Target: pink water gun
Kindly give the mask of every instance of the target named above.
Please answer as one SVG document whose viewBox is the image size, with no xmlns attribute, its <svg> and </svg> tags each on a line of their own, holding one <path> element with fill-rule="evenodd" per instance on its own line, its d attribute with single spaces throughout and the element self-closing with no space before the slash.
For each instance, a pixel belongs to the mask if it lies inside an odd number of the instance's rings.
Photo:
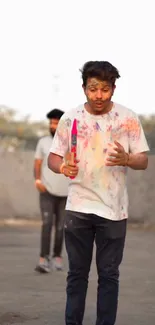
<svg viewBox="0 0 155 325">
<path fill-rule="evenodd" d="M 72 126 L 71 135 L 71 159 L 73 163 L 76 161 L 77 155 L 77 121 L 75 118 Z M 69 178 L 73 179 L 76 177 L 72 176 Z"/>
</svg>

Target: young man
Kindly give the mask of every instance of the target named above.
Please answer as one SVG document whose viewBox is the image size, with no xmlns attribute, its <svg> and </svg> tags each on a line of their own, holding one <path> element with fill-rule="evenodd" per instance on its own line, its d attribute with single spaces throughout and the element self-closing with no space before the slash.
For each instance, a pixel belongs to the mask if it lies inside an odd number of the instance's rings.
<svg viewBox="0 0 155 325">
<path fill-rule="evenodd" d="M 86 62 L 82 70 L 83 87 L 87 100 L 85 104 L 63 115 L 58 127 L 48 160 L 48 166 L 54 173 L 61 173 L 68 177 L 73 177 L 70 184 L 66 209 L 65 232 L 65 239 L 69 262 L 69 268 L 67 284 L 66 325 L 82 325 L 85 306 L 85 301 L 94 242 L 96 242 L 96 260 L 98 275 L 97 314 L 96 325 L 114 325 L 116 318 L 119 283 L 119 267 L 122 260 L 126 233 L 126 226 L 128 214 L 127 210 L 128 206 L 126 183 L 126 174 L 128 168 L 139 170 L 147 168 L 148 160 L 146 153 L 148 146 L 139 120 L 134 112 L 112 101 L 116 79 L 120 77 L 117 69 L 110 62 L 100 61 Z M 71 158 L 64 163 L 63 158 L 67 151 L 74 151 L 74 162 Z"/>
<path fill-rule="evenodd" d="M 48 169 L 47 162 L 48 155 L 52 144 L 53 139 L 59 120 L 64 112 L 58 109 L 54 109 L 47 114 L 47 118 L 49 119 L 49 127 L 50 135 L 42 138 L 38 142 L 35 154 L 34 170 L 35 178 L 35 185 L 39 192 L 40 208 L 42 216 L 41 240 L 40 257 L 39 262 L 35 269 L 37 271 L 41 273 L 46 273 L 50 272 L 50 254 L 51 236 L 52 226 L 55 218 L 55 236 L 53 252 L 54 265 L 57 270 L 62 270 L 62 260 L 61 255 L 63 243 L 64 212 L 68 190 L 68 181 L 64 175 L 57 175 Z"/>
</svg>

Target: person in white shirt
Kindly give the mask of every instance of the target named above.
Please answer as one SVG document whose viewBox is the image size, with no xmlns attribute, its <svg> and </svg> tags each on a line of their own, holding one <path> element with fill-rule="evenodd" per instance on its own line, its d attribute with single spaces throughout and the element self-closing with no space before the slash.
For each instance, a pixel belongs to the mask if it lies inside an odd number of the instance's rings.
<svg viewBox="0 0 155 325">
<path fill-rule="evenodd" d="M 50 259 L 51 237 L 52 227 L 55 223 L 55 235 L 53 251 L 53 266 L 58 270 L 62 270 L 62 257 L 61 255 L 63 246 L 64 228 L 64 212 L 68 190 L 68 181 L 64 175 L 57 175 L 53 172 L 48 169 L 47 162 L 48 155 L 52 144 L 54 136 L 59 120 L 62 116 L 64 112 L 58 109 L 54 109 L 47 114 L 47 118 L 49 119 L 49 129 L 50 135 L 41 138 L 38 142 L 35 153 L 34 169 L 35 179 L 35 185 L 39 192 L 39 196 L 40 208 L 42 217 L 41 238 L 40 256 L 39 261 L 35 269 L 37 272 L 44 273 L 50 273 Z"/>
<path fill-rule="evenodd" d="M 110 63 L 106 61 L 91 61 L 84 64 L 82 71 L 83 89 L 87 99 L 86 103 L 65 113 L 60 120 L 50 152 L 48 159 L 48 166 L 53 172 L 63 174 L 67 177 L 71 177 L 66 208 L 65 231 L 65 240 L 69 263 L 69 269 L 67 281 L 66 325 L 82 325 L 85 307 L 85 302 L 94 243 L 96 243 L 96 260 L 98 276 L 97 311 L 97 318 L 96 325 L 114 325 L 116 320 L 119 284 L 119 267 L 122 260 L 125 241 L 128 212 L 128 200 L 126 182 L 128 168 L 139 170 L 147 169 L 148 159 L 146 152 L 149 150 L 141 124 L 136 114 L 131 110 L 111 100 L 114 93 L 116 80 L 120 77 L 118 70 Z M 63 161 L 66 152 L 70 152 L 70 159 Z"/>
</svg>

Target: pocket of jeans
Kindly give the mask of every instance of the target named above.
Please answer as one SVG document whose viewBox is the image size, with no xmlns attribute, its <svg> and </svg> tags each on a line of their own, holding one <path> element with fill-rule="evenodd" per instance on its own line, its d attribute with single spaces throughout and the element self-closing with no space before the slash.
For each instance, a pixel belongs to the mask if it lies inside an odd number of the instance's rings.
<svg viewBox="0 0 155 325">
<path fill-rule="evenodd" d="M 72 230 L 73 232 L 73 229 L 78 229 L 89 228 L 89 221 L 85 219 L 80 218 L 76 216 L 77 214 L 76 212 L 68 211 L 66 211 L 65 216 L 65 222 L 64 226 L 65 230 L 71 231 Z"/>
</svg>

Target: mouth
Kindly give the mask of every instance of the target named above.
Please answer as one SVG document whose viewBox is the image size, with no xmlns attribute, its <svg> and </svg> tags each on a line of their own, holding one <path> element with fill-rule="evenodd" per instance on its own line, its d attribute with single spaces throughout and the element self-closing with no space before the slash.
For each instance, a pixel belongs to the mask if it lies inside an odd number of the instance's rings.
<svg viewBox="0 0 155 325">
<path fill-rule="evenodd" d="M 103 106 L 103 102 L 95 102 L 95 104 L 98 108 L 99 107 Z"/>
</svg>

